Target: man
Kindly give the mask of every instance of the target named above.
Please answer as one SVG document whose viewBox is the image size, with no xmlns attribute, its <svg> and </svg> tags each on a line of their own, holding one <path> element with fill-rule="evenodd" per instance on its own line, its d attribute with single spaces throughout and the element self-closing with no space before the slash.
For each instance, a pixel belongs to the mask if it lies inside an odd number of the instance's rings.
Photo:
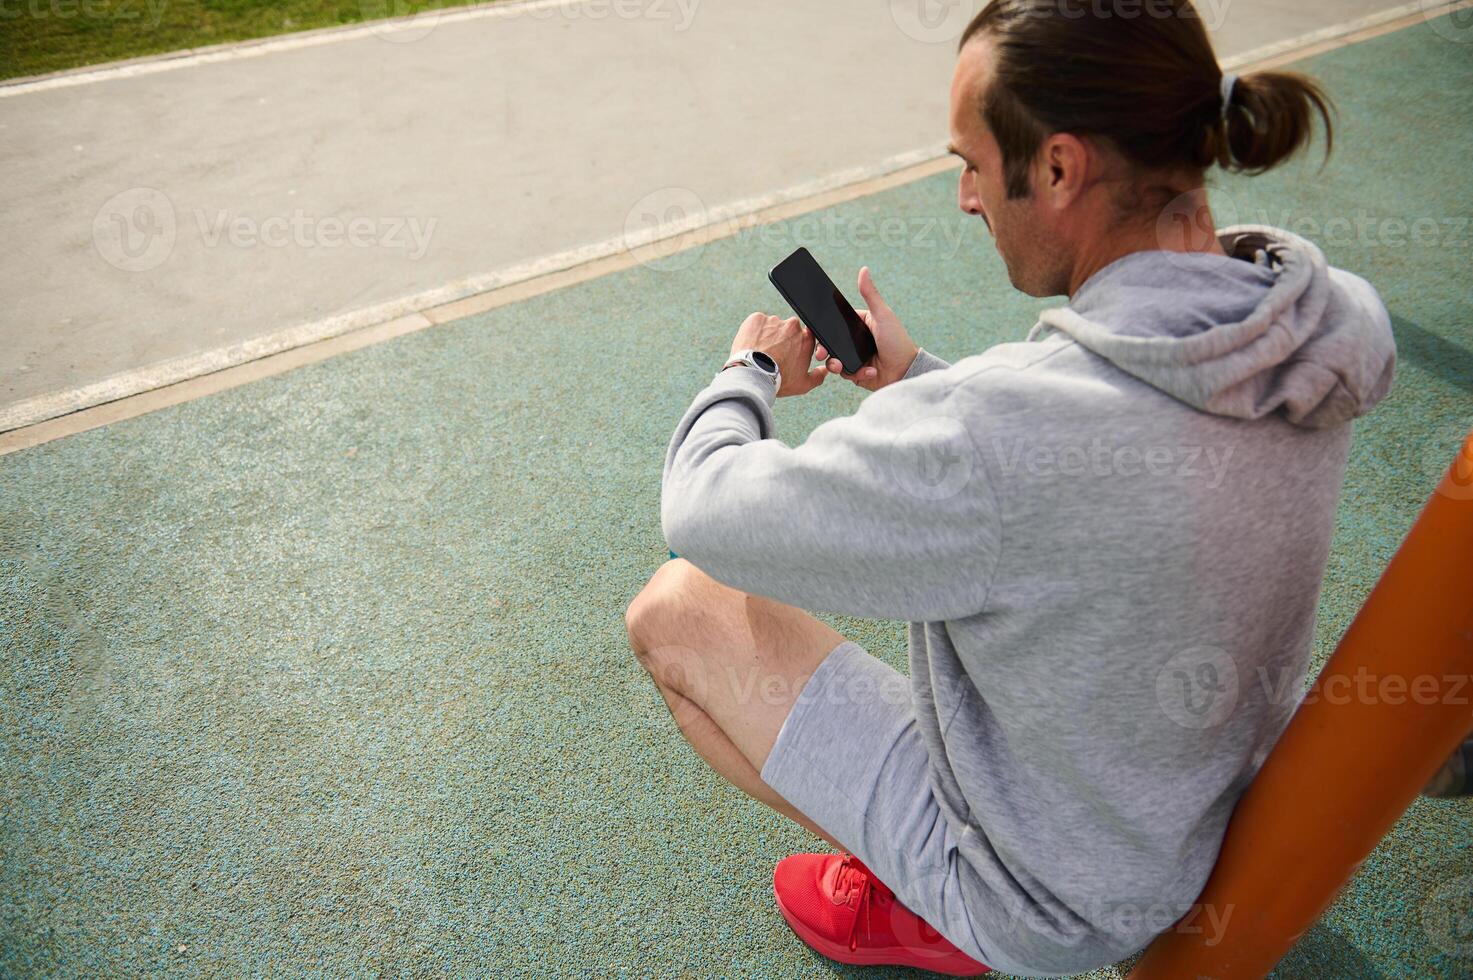
<svg viewBox="0 0 1473 980">
<path fill-rule="evenodd" d="M 1212 164 L 1259 173 L 1305 146 L 1327 102 L 1311 80 L 1284 72 L 1225 77 L 1189 2 L 1151 5 L 1159 14 L 1126 18 L 1046 0 L 994 0 L 963 35 L 949 100 L 953 150 L 962 160 L 959 207 L 987 222 L 1014 286 L 1034 296 L 1067 295 L 1068 305 L 1046 311 L 1026 339 L 948 364 L 915 345 L 864 269 L 858 279 L 879 354 L 849 380 L 874 391 L 853 416 L 824 422 L 797 448 L 775 437 L 772 400 L 807 393 L 838 366 L 797 321 L 754 313 L 737 330 L 733 355 L 681 418 L 665 458 L 661 522 L 674 552 L 627 609 L 629 639 L 691 745 L 730 782 L 829 841 L 842 853 L 794 855 L 778 863 L 773 883 L 780 912 L 805 943 L 841 962 L 905 964 L 950 973 L 1068 974 L 1125 959 L 1190 910 L 1213 865 L 1229 814 L 1291 715 L 1302 687 L 1352 425 L 1388 391 L 1395 357 L 1386 308 L 1365 280 L 1330 267 L 1312 243 L 1266 226 L 1213 230 L 1203 179 Z M 804 610 L 908 621 L 909 680 Z M 1206 909 L 1196 926 L 1219 930 L 1231 910 Z"/>
</svg>

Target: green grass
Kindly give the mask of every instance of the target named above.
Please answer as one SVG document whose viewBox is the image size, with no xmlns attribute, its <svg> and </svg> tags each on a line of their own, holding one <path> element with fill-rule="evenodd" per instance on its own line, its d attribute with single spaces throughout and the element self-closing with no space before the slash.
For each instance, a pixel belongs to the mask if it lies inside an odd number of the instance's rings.
<svg viewBox="0 0 1473 980">
<path fill-rule="evenodd" d="M 0 6 L 0 78 L 31 75 L 138 56 L 367 21 L 468 4 L 476 0 L 294 0 L 14 0 L 9 0 Z"/>
</svg>

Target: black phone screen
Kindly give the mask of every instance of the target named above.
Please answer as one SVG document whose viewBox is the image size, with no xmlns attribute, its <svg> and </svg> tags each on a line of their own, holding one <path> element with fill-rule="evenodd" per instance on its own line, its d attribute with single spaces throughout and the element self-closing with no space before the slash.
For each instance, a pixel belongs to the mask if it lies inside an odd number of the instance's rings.
<svg viewBox="0 0 1473 980">
<path fill-rule="evenodd" d="M 806 248 L 800 247 L 771 270 L 769 279 L 832 357 L 839 359 L 847 373 L 853 374 L 875 355 L 876 349 L 872 334 L 862 319 Z"/>
</svg>

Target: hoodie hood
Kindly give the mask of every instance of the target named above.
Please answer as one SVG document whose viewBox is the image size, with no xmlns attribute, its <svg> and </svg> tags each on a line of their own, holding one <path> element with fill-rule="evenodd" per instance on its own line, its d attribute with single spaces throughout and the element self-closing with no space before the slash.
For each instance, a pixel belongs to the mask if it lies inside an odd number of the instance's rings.
<svg viewBox="0 0 1473 980">
<path fill-rule="evenodd" d="M 1218 231 L 1226 256 L 1152 251 L 1134 252 L 1101 269 L 1078 290 L 1068 306 L 1044 311 L 1028 339 L 1037 341 L 1057 330 L 1131 375 L 1204 412 L 1254 420 L 1277 412 L 1297 426 L 1324 429 L 1367 413 L 1389 391 L 1396 359 L 1388 312 L 1374 288 L 1359 276 L 1329 267 L 1321 250 L 1304 238 L 1267 226 L 1241 225 Z"/>
</svg>

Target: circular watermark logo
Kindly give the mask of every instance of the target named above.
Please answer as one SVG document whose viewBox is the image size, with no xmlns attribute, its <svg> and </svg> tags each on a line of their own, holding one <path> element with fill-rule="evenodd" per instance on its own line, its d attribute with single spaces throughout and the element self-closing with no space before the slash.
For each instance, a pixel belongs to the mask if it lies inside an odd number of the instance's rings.
<svg viewBox="0 0 1473 980">
<path fill-rule="evenodd" d="M 974 447 L 969 432 L 959 420 L 950 416 L 939 415 L 920 418 L 908 425 L 891 443 L 891 469 L 895 479 L 906 492 L 921 499 L 935 501 L 949 498 L 960 492 L 971 478 L 975 465 Z"/>
<path fill-rule="evenodd" d="M 1421 918 L 1425 934 L 1438 949 L 1453 956 L 1466 957 L 1473 956 L 1473 875 L 1463 875 L 1446 882 L 1432 893 L 1422 905 Z"/>
<path fill-rule="evenodd" d="M 1458 451 L 1449 464 L 1446 458 L 1446 449 L 1440 445 L 1427 450 L 1428 461 L 1435 475 L 1440 470 L 1440 479 L 1436 486 L 1436 493 L 1454 500 L 1464 501 L 1473 499 L 1473 442 L 1459 447 Z"/>
<path fill-rule="evenodd" d="M 108 199 L 96 213 L 92 227 L 93 243 L 99 255 L 112 266 L 127 272 L 143 272 L 157 267 L 170 257 L 177 238 L 177 226 L 174 208 L 169 198 L 157 189 L 141 187 L 127 190 Z"/>
<path fill-rule="evenodd" d="M 685 245 L 676 238 L 682 233 L 708 224 L 708 211 L 702 200 L 693 190 L 683 187 L 664 187 L 646 194 L 632 206 L 626 216 L 623 240 L 625 250 L 643 265 L 662 271 L 676 271 L 688 268 L 700 261 L 702 249 Z"/>
<path fill-rule="evenodd" d="M 412 43 L 422 39 L 434 31 L 443 13 L 439 7 L 420 7 L 405 0 L 358 0 L 360 15 L 375 36 L 394 43 Z"/>
<path fill-rule="evenodd" d="M 1239 223 L 1239 210 L 1233 197 L 1225 192 L 1215 191 L 1208 196 L 1195 189 L 1177 196 L 1161 211 L 1156 223 L 1156 238 L 1159 248 L 1166 253 L 1168 261 L 1183 267 L 1193 261 L 1192 256 L 1210 247 L 1218 236 L 1218 229 L 1230 227 Z"/>
<path fill-rule="evenodd" d="M 1204 645 L 1181 651 L 1165 663 L 1156 675 L 1156 693 L 1158 702 L 1170 720 L 1184 728 L 1199 730 L 1215 727 L 1227 719 L 1235 707 L 1239 691 L 1239 680 L 1236 666 L 1231 656 L 1220 648 Z"/>
<path fill-rule="evenodd" d="M 1434 32 L 1445 39 L 1458 43 L 1473 42 L 1473 8 L 1456 6 L 1449 0 L 1420 0 L 1421 15 Z"/>
<path fill-rule="evenodd" d="M 692 648 L 681 644 L 667 644 L 648 649 L 639 655 L 640 662 L 655 681 L 658 687 L 675 691 L 697 705 L 706 704 L 709 699 L 710 671 L 703 669 L 700 653 Z M 677 722 L 683 722 L 687 719 L 676 717 Z"/>
<path fill-rule="evenodd" d="M 936 43 L 953 42 L 958 39 L 973 16 L 975 3 L 970 0 L 890 0 L 890 10 L 893 21 L 906 36 L 924 43 Z"/>
<path fill-rule="evenodd" d="M 879 879 L 896 895 L 894 900 L 871 898 L 867 922 L 861 922 L 861 929 L 873 929 L 882 935 L 887 930 L 909 953 L 922 960 L 939 960 L 953 957 L 959 948 L 929 920 L 940 918 L 929 902 L 954 888 L 948 871 L 928 867 Z"/>
</svg>

